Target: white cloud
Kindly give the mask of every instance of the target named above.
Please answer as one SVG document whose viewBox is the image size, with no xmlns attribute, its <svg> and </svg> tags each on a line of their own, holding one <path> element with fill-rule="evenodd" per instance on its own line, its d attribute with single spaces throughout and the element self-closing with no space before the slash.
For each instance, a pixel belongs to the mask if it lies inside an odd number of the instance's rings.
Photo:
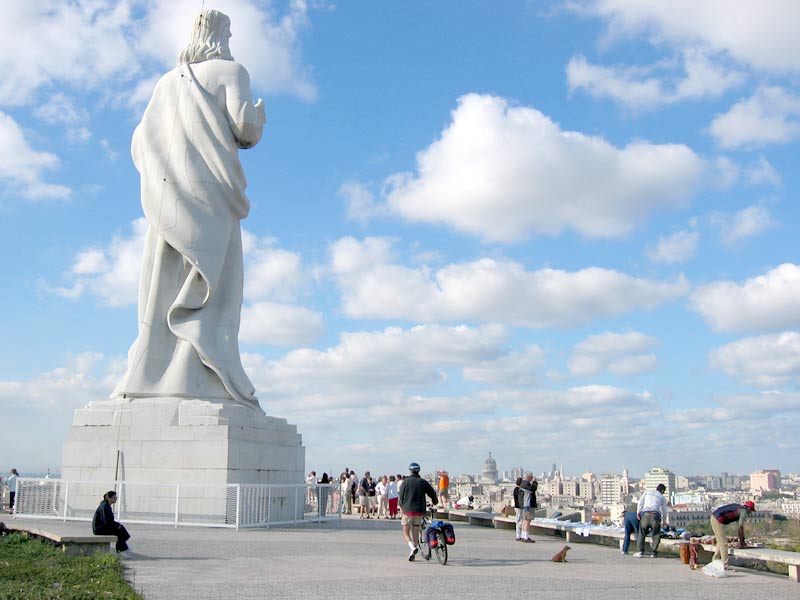
<svg viewBox="0 0 800 600">
<path fill-rule="evenodd" d="M 770 143 L 784 143 L 800 139 L 800 96 L 794 95 L 779 87 L 765 86 L 758 89 L 753 96 L 737 103 L 727 112 L 714 118 L 708 130 L 722 148 L 732 149 L 742 147 L 761 146 Z"/>
<path fill-rule="evenodd" d="M 452 115 L 452 122 L 435 142 L 417 154 L 417 173 L 397 173 L 387 179 L 386 200 L 391 211 L 410 221 L 445 224 L 459 231 L 479 236 L 488 241 L 512 242 L 536 235 L 557 235 L 570 229 L 590 238 L 613 238 L 624 236 L 657 209 L 673 209 L 685 204 L 700 185 L 706 165 L 690 148 L 679 144 L 653 144 L 639 140 L 619 149 L 601 138 L 563 129 L 534 108 L 510 106 L 504 98 L 469 93 L 462 97 Z"/>
<path fill-rule="evenodd" d="M 716 188 L 724 190 L 733 186 L 739 178 L 741 169 L 736 163 L 726 157 L 719 157 L 713 161 L 713 167 L 708 174 L 712 179 L 711 184 Z"/>
<path fill-rule="evenodd" d="M 39 89 L 64 85 L 76 91 L 114 85 L 111 95 L 138 83 L 144 71 L 151 78 L 153 66 L 148 62 L 155 58 L 161 69 L 173 67 L 178 53 L 188 41 L 188 33 L 200 6 L 192 0 L 113 1 L 95 0 L 91 2 L 67 3 L 56 0 L 41 0 L 37 2 L 13 2 L 4 8 L 4 26 L 9 31 L 25 32 L 25 36 L 7 35 L 0 40 L 0 70 L 4 75 L 0 84 L 0 105 L 25 105 L 33 102 Z M 213 6 L 231 16 L 233 33 L 231 47 L 235 57 L 249 69 L 255 89 L 271 93 L 289 93 L 310 101 L 315 98 L 316 88 L 302 59 L 300 36 L 309 25 L 308 6 L 304 0 L 292 0 L 284 14 L 251 0 L 217 0 Z M 135 102 L 126 91 L 126 102 Z"/>
<path fill-rule="evenodd" d="M 365 225 L 372 219 L 378 217 L 385 216 L 387 212 L 386 207 L 377 203 L 373 193 L 363 184 L 359 182 L 352 181 L 343 183 L 338 194 L 346 200 L 346 213 L 349 220 Z"/>
<path fill-rule="evenodd" d="M 637 278 L 612 270 L 592 267 L 573 272 L 551 269 L 528 271 L 518 262 L 485 258 L 475 261 L 451 264 L 433 272 L 426 267 L 411 268 L 391 263 L 391 246 L 388 241 L 371 238 L 362 243 L 352 238 L 343 238 L 332 246 L 331 268 L 342 291 L 343 309 L 348 316 L 359 318 L 400 318 L 418 322 L 478 320 L 533 328 L 577 326 L 597 318 L 613 316 L 638 309 L 651 308 L 685 294 L 689 285 L 682 276 L 671 283 Z"/>
<path fill-rule="evenodd" d="M 350 401 L 350 406 L 372 402 L 377 394 L 440 383 L 448 379 L 444 369 L 479 365 L 498 359 L 508 353 L 499 346 L 506 340 L 508 334 L 505 328 L 494 325 L 488 325 L 477 328 L 462 326 L 421 325 L 406 329 L 394 327 L 374 332 L 346 332 L 341 334 L 339 344 L 324 351 L 305 349 L 292 351 L 280 360 L 268 362 L 256 361 L 252 370 L 257 385 L 268 396 L 279 398 L 299 393 L 314 396 L 325 390 L 319 401 L 333 407 Z"/>
<path fill-rule="evenodd" d="M 106 155 L 111 162 L 116 161 L 119 157 L 119 153 L 114 149 L 109 141 L 105 139 L 101 139 L 99 142 L 100 147 L 105 151 Z"/>
<path fill-rule="evenodd" d="M 712 368 L 717 368 L 747 384 L 763 387 L 783 386 L 789 384 L 800 385 L 800 333 L 791 331 L 781 333 L 745 338 L 712 350 L 709 355 L 709 361 Z"/>
<path fill-rule="evenodd" d="M 653 370 L 656 366 L 656 356 L 648 352 L 656 347 L 658 343 L 656 339 L 640 332 L 631 332 L 621 333 L 607 332 L 602 334 L 592 335 L 574 346 L 572 355 L 569 361 L 569 369 L 572 374 L 581 376 L 594 375 L 606 370 L 617 375 L 630 375 L 649 370 Z"/>
<path fill-rule="evenodd" d="M 247 231 L 243 231 L 243 250 L 245 261 L 244 299 L 250 301 L 268 299 L 282 301 L 293 301 L 302 288 L 307 284 L 308 276 L 303 267 L 301 255 L 279 248 L 275 239 L 259 238 Z"/>
<path fill-rule="evenodd" d="M 731 247 L 750 238 L 764 233 L 778 226 L 778 222 L 773 218 L 766 206 L 760 204 L 750 206 L 732 215 L 716 212 L 709 216 L 710 223 L 719 230 L 719 240 L 726 246 Z"/>
<path fill-rule="evenodd" d="M 0 403 L 3 407 L 3 442 L 14 451 L 7 451 L 2 458 L 4 464 L 21 468 L 23 477 L 26 469 L 44 470 L 50 468 L 59 472 L 62 445 L 73 419 L 73 411 L 84 406 L 91 401 L 106 400 L 124 372 L 126 361 L 121 358 L 110 359 L 96 352 L 87 351 L 66 356 L 62 365 L 24 381 L 0 380 Z"/>
<path fill-rule="evenodd" d="M 790 263 L 785 263 L 759 276 L 747 280 L 742 284 L 726 281 L 721 281 L 698 287 L 691 295 L 691 308 L 700 314 L 715 331 L 768 331 L 783 330 L 800 325 L 800 266 Z"/>
<path fill-rule="evenodd" d="M 46 183 L 43 179 L 45 172 L 60 167 L 60 159 L 52 153 L 37 151 L 31 148 L 19 124 L 10 116 L 0 111 L 0 180 L 6 188 L 4 195 L 18 194 L 29 199 L 57 198 L 62 199 L 70 197 L 72 193 L 68 187 L 62 185 Z"/>
<path fill-rule="evenodd" d="M 696 50 L 683 50 L 682 60 L 662 61 L 650 66 L 604 66 L 592 65 L 582 55 L 574 56 L 567 65 L 566 72 L 570 91 L 582 89 L 593 96 L 609 98 L 635 110 L 650 110 L 683 101 L 719 97 L 729 90 L 741 84 L 744 80 L 743 74 L 712 63 L 704 53 Z M 682 72 L 677 68 L 682 65 Z"/>
<path fill-rule="evenodd" d="M 391 240 L 385 238 L 367 237 L 362 242 L 352 237 L 345 237 L 334 243 L 331 249 L 331 267 L 334 273 L 344 278 L 359 277 L 361 273 L 391 262 L 394 258 L 394 254 Z"/>
<path fill-rule="evenodd" d="M 72 273 L 79 275 L 93 275 L 105 272 L 109 270 L 111 266 L 108 261 L 105 254 L 102 250 L 95 248 L 89 248 L 89 249 L 79 252 L 75 259 L 72 269 Z"/>
<path fill-rule="evenodd" d="M 762 415 L 766 413 L 783 418 L 794 413 L 800 413 L 800 393 L 790 393 L 777 390 L 769 390 L 757 393 L 732 395 L 717 399 L 719 404 L 726 410 L 733 409 L 735 417 L 738 412 L 744 420 L 748 420 L 755 416 Z M 796 439 L 796 435 L 791 437 Z"/>
<path fill-rule="evenodd" d="M 747 168 L 745 173 L 748 183 L 752 185 L 770 185 L 776 187 L 780 187 L 782 183 L 781 177 L 765 157 L 762 154 L 756 161 Z"/>
<path fill-rule="evenodd" d="M 659 236 L 656 246 L 646 248 L 646 254 L 651 261 L 662 264 L 675 264 L 685 262 L 693 257 L 696 253 L 700 235 L 697 230 L 686 230 L 679 231 L 667 236 Z"/>
<path fill-rule="evenodd" d="M 106 248 L 92 247 L 78 252 L 73 260 L 73 266 L 65 276 L 70 280 L 69 287 L 55 287 L 44 283 L 43 288 L 66 298 L 77 298 L 89 293 L 99 298 L 108 306 L 125 306 L 135 304 L 138 298 L 139 275 L 147 223 L 143 217 L 130 222 L 132 231 L 129 237 L 115 235 Z"/>
<path fill-rule="evenodd" d="M 131 32 L 132 16 L 129 2 L 113 2 L 106 0 L 76 3 L 67 3 L 56 0 L 42 0 L 38 2 L 8 2 L 3 10 L 4 29 L 9 32 L 24 32 L 24 35 L 4 35 L 0 41 L 0 71 L 4 74 L 0 84 L 0 104 L 13 105 L 29 104 L 34 99 L 39 88 L 64 84 L 75 89 L 95 87 L 108 80 L 120 79 L 124 80 L 136 74 L 138 67 L 128 37 Z"/>
<path fill-rule="evenodd" d="M 322 314 L 306 308 L 271 302 L 259 302 L 242 307 L 241 324 L 239 338 L 242 342 L 278 346 L 294 346 L 310 344 L 317 340 L 324 332 L 323 318 Z"/>
<path fill-rule="evenodd" d="M 610 37 L 646 35 L 652 41 L 681 47 L 698 45 L 708 52 L 719 52 L 756 69 L 775 72 L 800 71 L 800 39 L 797 35 L 796 23 L 800 21 L 800 4 L 792 0 L 765 0 L 761 2 L 730 2 L 726 0 L 706 0 L 699 2 L 688 0 L 673 0 L 669 2 L 642 2 L 638 0 L 590 0 L 571 4 L 583 11 L 607 19 Z"/>
<path fill-rule="evenodd" d="M 464 378 L 469 381 L 492 383 L 505 386 L 524 385 L 531 385 L 537 381 L 537 372 L 545 363 L 545 354 L 539 346 L 531 345 L 492 360 L 478 362 L 473 365 L 464 367 L 463 372 Z"/>
<path fill-rule="evenodd" d="M 86 142 L 92 136 L 87 127 L 90 118 L 88 110 L 76 106 L 72 98 L 60 92 L 54 94 L 43 104 L 37 107 L 34 111 L 35 116 L 50 124 L 64 126 L 66 127 L 66 135 L 69 140 L 75 142 Z"/>
</svg>

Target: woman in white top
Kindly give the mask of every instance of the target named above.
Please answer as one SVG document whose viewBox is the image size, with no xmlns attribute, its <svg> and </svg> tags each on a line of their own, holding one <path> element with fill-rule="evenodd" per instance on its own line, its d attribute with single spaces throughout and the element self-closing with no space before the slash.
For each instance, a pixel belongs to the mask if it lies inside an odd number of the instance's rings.
<svg viewBox="0 0 800 600">
<path fill-rule="evenodd" d="M 376 493 L 378 506 L 377 517 L 379 519 L 383 516 L 384 518 L 388 518 L 388 499 L 387 495 L 388 483 L 388 477 L 384 474 L 376 485 Z"/>
<path fill-rule="evenodd" d="M 394 475 L 389 477 L 386 494 L 388 503 L 389 515 L 389 519 L 396 519 L 398 512 L 398 484 Z"/>
</svg>

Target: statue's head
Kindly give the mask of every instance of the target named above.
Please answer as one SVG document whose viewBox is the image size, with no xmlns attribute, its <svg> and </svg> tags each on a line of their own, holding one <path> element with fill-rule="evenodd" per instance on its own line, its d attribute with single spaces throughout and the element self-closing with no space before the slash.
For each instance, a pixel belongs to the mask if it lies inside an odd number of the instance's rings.
<svg viewBox="0 0 800 600">
<path fill-rule="evenodd" d="M 201 12 L 195 20 L 188 45 L 179 55 L 177 64 L 195 63 L 217 58 L 228 60 L 233 60 L 229 47 L 230 31 L 230 20 L 228 16 L 216 10 L 210 9 Z"/>
</svg>

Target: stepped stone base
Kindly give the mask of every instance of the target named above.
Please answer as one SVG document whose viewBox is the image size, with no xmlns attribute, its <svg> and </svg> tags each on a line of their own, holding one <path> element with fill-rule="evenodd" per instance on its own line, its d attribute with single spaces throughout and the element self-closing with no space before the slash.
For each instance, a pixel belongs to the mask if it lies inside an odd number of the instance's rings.
<svg viewBox="0 0 800 600">
<path fill-rule="evenodd" d="M 131 482 L 195 484 L 247 483 L 252 484 L 281 483 L 300 483 L 304 482 L 305 452 L 295 426 L 283 419 L 266 416 L 260 409 L 252 409 L 230 401 L 160 397 L 156 398 L 118 399 L 91 403 L 83 409 L 76 410 L 73 423 L 63 451 L 62 478 L 71 481 L 106 481 L 123 480 Z"/>
</svg>

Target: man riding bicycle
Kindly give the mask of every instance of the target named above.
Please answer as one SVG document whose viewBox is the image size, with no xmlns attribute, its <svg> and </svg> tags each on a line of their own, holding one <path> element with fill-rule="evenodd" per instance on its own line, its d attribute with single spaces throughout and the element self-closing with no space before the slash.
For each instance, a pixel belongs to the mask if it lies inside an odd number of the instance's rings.
<svg viewBox="0 0 800 600">
<path fill-rule="evenodd" d="M 408 561 L 414 561 L 418 550 L 416 543 L 419 535 L 419 528 L 426 511 L 426 496 L 432 499 L 432 505 L 436 506 L 438 499 L 435 490 L 428 481 L 419 477 L 420 465 L 413 461 L 409 466 L 410 476 L 404 480 L 399 492 L 399 506 L 401 507 L 403 536 L 410 550 Z"/>
</svg>

